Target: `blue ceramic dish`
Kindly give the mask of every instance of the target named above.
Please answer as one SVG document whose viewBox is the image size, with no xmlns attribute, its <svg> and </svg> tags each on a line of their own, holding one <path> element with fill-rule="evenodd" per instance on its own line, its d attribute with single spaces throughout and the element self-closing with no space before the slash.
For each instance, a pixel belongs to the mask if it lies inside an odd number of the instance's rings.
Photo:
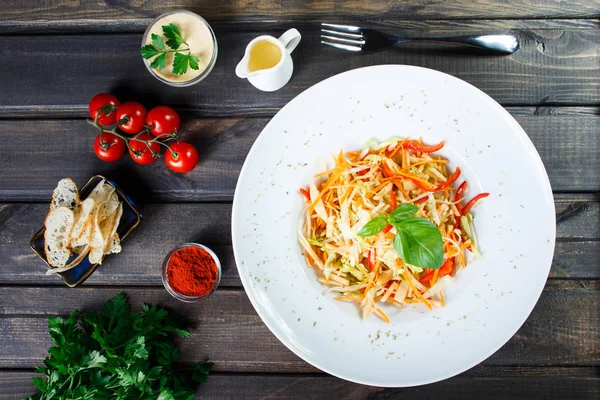
<svg viewBox="0 0 600 400">
<path fill-rule="evenodd" d="M 99 175 L 95 175 L 83 186 L 79 192 L 80 199 L 84 200 L 99 183 L 104 180 L 109 184 L 114 187 L 118 197 L 123 205 L 123 211 L 117 231 L 122 242 L 137 226 L 142 218 L 134 202 L 111 180 Z M 91 264 L 87 256 L 76 266 L 64 272 L 58 274 L 69 287 L 75 287 L 84 281 L 95 271 L 99 264 Z M 47 261 L 44 249 L 44 237 L 45 227 L 42 227 L 31 239 L 30 246 L 33 250 L 46 264 L 48 268 L 52 268 Z M 76 256 L 74 254 L 68 262 L 71 262 Z"/>
</svg>

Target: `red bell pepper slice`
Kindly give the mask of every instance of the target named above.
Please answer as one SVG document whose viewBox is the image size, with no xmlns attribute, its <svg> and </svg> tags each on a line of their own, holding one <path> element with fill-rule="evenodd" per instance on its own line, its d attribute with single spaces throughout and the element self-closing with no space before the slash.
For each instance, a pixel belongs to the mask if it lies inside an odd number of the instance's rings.
<svg viewBox="0 0 600 400">
<path fill-rule="evenodd" d="M 389 178 L 394 176 L 394 174 L 390 169 L 384 161 L 381 165 L 382 174 L 383 174 L 385 178 Z"/>
<path fill-rule="evenodd" d="M 465 215 L 468 214 L 472 207 L 481 199 L 488 197 L 491 193 L 482 193 L 477 195 L 468 202 L 462 210 L 462 211 L 461 215 Z"/>
<path fill-rule="evenodd" d="M 392 187 L 390 191 L 390 203 L 389 210 L 390 212 L 394 211 L 397 207 L 397 201 L 396 197 L 394 193 L 393 186 Z"/>
<path fill-rule="evenodd" d="M 461 173 L 461 171 L 459 167 L 457 167 L 455 171 L 446 181 L 442 183 L 437 187 L 436 191 L 441 191 L 449 187 L 457 180 Z"/>
<path fill-rule="evenodd" d="M 422 197 L 415 201 L 415 202 L 420 204 L 428 200 L 428 199 L 427 195 L 426 197 Z"/>
<path fill-rule="evenodd" d="M 452 259 L 447 259 L 442 265 L 439 269 L 438 276 L 438 278 L 451 274 L 453 270 L 454 264 L 454 260 Z M 432 270 L 422 277 L 419 281 L 423 284 L 429 281 L 433 278 L 435 271 L 436 270 Z"/>
<path fill-rule="evenodd" d="M 368 255 L 368 265 L 370 270 L 373 271 L 375 270 L 375 251 L 374 249 L 370 249 Z"/>
<path fill-rule="evenodd" d="M 467 181 L 463 181 L 456 191 L 454 199 L 455 205 L 460 215 L 462 215 L 462 206 L 461 204 L 462 196 L 466 190 L 467 186 Z"/>
<path fill-rule="evenodd" d="M 301 188 L 299 189 L 301 194 L 306 198 L 306 201 L 311 201 L 309 192 L 305 189 L 303 188 Z"/>
<path fill-rule="evenodd" d="M 453 270 L 454 263 L 454 259 L 447 259 L 442 265 L 439 270 L 438 277 L 440 277 L 451 274 Z"/>
<path fill-rule="evenodd" d="M 436 145 L 428 146 L 424 145 L 418 141 L 414 140 L 410 140 L 403 143 L 402 147 L 406 149 L 410 149 L 415 151 L 419 156 L 421 152 L 422 153 L 432 153 L 439 150 L 443 148 L 444 144 L 444 141 L 442 141 Z"/>
</svg>

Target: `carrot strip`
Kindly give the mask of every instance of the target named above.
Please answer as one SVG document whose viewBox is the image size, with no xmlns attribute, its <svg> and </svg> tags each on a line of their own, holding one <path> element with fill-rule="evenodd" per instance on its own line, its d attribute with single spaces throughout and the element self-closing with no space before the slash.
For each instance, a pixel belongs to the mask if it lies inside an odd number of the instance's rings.
<svg viewBox="0 0 600 400">
<path fill-rule="evenodd" d="M 401 142 L 396 142 L 398 143 L 392 152 L 388 157 L 391 158 L 400 150 L 402 149 L 404 144 L 406 143 L 407 139 L 405 139 L 400 143 Z"/>
<path fill-rule="evenodd" d="M 404 271 L 402 275 L 405 279 L 411 288 L 416 297 L 431 310 L 432 310 L 432 306 L 431 305 L 422 295 L 419 291 L 414 285 L 410 276 L 407 271 Z"/>
<path fill-rule="evenodd" d="M 386 323 L 390 323 L 390 321 L 386 314 L 379 308 L 376 306 L 374 306 L 375 309 L 378 314 Z"/>
</svg>

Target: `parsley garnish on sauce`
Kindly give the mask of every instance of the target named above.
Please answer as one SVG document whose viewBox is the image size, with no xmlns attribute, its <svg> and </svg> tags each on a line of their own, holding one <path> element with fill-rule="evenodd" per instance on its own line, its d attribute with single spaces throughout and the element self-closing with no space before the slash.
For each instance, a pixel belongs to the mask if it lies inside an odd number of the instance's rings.
<svg viewBox="0 0 600 400">
<path fill-rule="evenodd" d="M 161 35 L 152 34 L 151 39 L 152 43 L 144 46 L 140 49 L 143 58 L 149 60 L 154 57 L 150 65 L 151 68 L 161 70 L 165 68 L 166 62 L 165 56 L 169 53 L 174 53 L 172 73 L 182 75 L 187 72 L 188 67 L 194 70 L 199 70 L 199 58 L 192 55 L 189 46 L 182 37 L 178 27 L 173 23 L 162 26 L 163 35 L 166 40 L 166 43 Z M 183 44 L 185 48 L 180 48 Z"/>
</svg>

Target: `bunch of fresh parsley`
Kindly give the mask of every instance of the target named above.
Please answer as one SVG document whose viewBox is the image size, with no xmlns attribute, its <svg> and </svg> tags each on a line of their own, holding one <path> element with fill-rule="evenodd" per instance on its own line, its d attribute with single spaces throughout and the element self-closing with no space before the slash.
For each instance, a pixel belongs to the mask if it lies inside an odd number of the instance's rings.
<svg viewBox="0 0 600 400">
<path fill-rule="evenodd" d="M 444 260 L 443 241 L 440 231 L 432 222 L 424 218 L 414 216 L 420 209 L 413 204 L 403 203 L 386 216 L 382 215 L 373 218 L 356 234 L 359 236 L 372 236 L 378 234 L 389 224 L 395 227 L 397 232 L 393 242 L 394 247 L 400 256 L 406 263 L 419 267 L 437 269 L 442 265 Z"/>
<path fill-rule="evenodd" d="M 38 371 L 47 377 L 34 377 L 34 383 L 39 390 L 29 399 L 130 399 L 189 400 L 194 398 L 193 382 L 204 383 L 212 365 L 206 361 L 189 368 L 177 369 L 173 363 L 182 355 L 171 339 L 173 333 L 185 338 L 191 333 L 183 328 L 181 319 L 163 309 L 144 305 L 141 313 L 132 312 L 124 294 L 120 294 L 107 302 L 99 312 L 83 315 L 76 309 L 66 321 L 59 317 L 50 318 L 48 322 L 50 336 L 55 345 L 47 351 L 51 354 L 44 361 L 45 367 L 38 367 Z"/>
<path fill-rule="evenodd" d="M 199 58 L 191 54 L 189 46 L 182 37 L 177 25 L 171 23 L 162 27 L 163 34 L 166 39 L 166 43 L 161 35 L 153 34 L 151 36 L 152 44 L 145 45 L 140 49 L 143 59 L 150 59 L 155 57 L 150 66 L 154 69 L 164 69 L 166 62 L 165 56 L 169 53 L 174 53 L 172 73 L 182 75 L 186 73 L 189 66 L 192 70 L 199 70 Z M 180 49 L 181 44 L 188 47 Z M 171 49 L 166 49 L 165 45 L 169 47 Z"/>
</svg>

